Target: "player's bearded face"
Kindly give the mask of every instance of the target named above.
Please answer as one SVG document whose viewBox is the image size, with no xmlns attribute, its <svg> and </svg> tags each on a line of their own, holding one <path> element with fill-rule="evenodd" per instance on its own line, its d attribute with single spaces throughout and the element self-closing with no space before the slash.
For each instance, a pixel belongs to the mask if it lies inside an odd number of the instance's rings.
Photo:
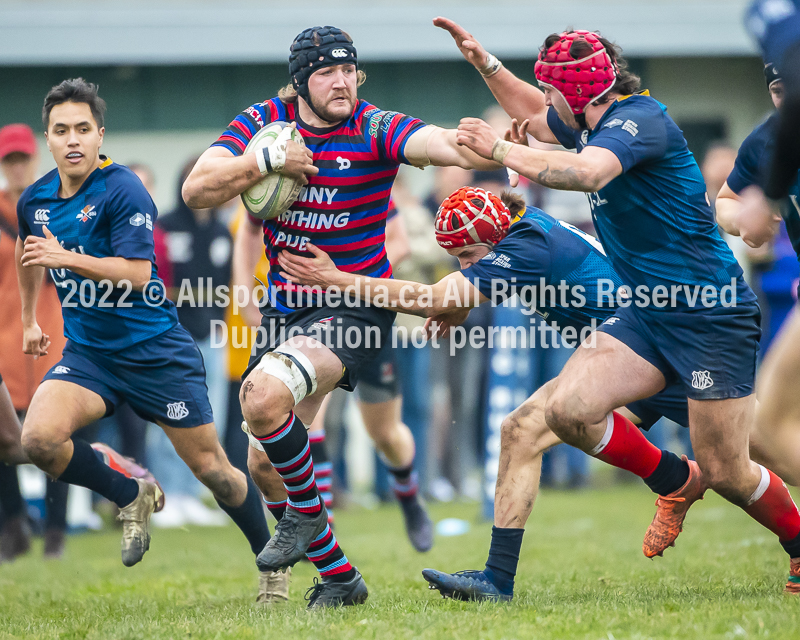
<svg viewBox="0 0 800 640">
<path fill-rule="evenodd" d="M 55 106 L 51 110 L 48 129 L 46 133 L 48 147 L 53 155 L 60 173 L 76 179 L 86 176 L 96 168 L 103 139 L 104 129 L 99 129 L 88 104 L 67 102 Z"/>
<path fill-rule="evenodd" d="M 314 107 L 324 120 L 331 123 L 337 123 L 347 119 L 354 110 L 357 98 L 357 72 L 354 64 L 338 65 L 321 69 L 311 75 L 308 82 L 309 93 Z"/>
<path fill-rule="evenodd" d="M 562 95 L 551 87 L 545 85 L 544 89 L 545 99 L 545 105 L 554 107 L 559 118 L 563 122 L 572 129 L 579 130 L 580 128 L 571 109 Z"/>
</svg>

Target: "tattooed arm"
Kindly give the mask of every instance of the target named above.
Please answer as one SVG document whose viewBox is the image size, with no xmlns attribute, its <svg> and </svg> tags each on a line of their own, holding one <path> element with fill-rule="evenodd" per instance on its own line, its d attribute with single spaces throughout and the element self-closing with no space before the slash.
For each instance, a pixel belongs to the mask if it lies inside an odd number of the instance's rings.
<svg viewBox="0 0 800 640">
<path fill-rule="evenodd" d="M 595 146 L 587 146 L 578 154 L 562 151 L 537 149 L 514 143 L 501 161 L 504 165 L 535 182 L 554 189 L 589 192 L 596 192 L 624 171 L 616 155 L 610 150 Z M 466 118 L 461 121 L 457 136 L 457 142 L 468 147 L 483 157 L 491 158 L 498 137 L 495 131 L 480 119 Z"/>
</svg>

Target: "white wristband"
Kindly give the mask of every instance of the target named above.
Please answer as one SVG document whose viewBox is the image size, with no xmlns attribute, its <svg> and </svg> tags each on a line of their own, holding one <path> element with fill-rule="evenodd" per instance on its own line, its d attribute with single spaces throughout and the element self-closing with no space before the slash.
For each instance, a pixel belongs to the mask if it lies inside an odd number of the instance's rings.
<svg viewBox="0 0 800 640">
<path fill-rule="evenodd" d="M 487 53 L 486 61 L 483 67 L 479 71 L 483 77 L 487 78 L 492 76 L 496 74 L 502 67 L 502 62 L 498 59 L 491 53 Z"/>
<path fill-rule="evenodd" d="M 506 156 L 513 146 L 512 142 L 498 138 L 493 145 L 492 150 L 492 159 L 501 164 L 503 163 Z"/>
<path fill-rule="evenodd" d="M 255 153 L 259 170 L 262 176 L 270 172 L 268 166 L 267 168 L 266 160 L 264 156 L 264 149 L 258 149 Z"/>
</svg>

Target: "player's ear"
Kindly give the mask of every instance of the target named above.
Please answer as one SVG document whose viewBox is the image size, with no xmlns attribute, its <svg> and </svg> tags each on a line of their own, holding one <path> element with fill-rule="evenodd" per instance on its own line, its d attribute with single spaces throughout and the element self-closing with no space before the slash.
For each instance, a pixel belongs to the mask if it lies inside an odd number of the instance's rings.
<svg viewBox="0 0 800 640">
<path fill-rule="evenodd" d="M 44 134 L 45 138 L 48 149 L 48 150 L 52 152 L 50 145 L 48 133 L 47 129 L 46 131 L 45 129 Z"/>
<path fill-rule="evenodd" d="M 99 143 L 98 148 L 102 147 L 104 136 L 105 128 L 101 127 L 98 132 L 99 134 Z"/>
</svg>

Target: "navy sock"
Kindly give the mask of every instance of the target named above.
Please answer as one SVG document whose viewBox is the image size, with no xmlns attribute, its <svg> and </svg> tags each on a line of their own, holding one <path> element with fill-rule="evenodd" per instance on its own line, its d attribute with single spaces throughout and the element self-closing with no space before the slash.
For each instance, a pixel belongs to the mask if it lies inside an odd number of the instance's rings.
<svg viewBox="0 0 800 640">
<path fill-rule="evenodd" d="M 681 488 L 687 481 L 689 477 L 689 464 L 670 451 L 662 450 L 662 456 L 656 468 L 651 475 L 643 479 L 646 485 L 654 492 L 660 495 L 665 496 Z"/>
<path fill-rule="evenodd" d="M 489 555 L 484 572 L 487 577 L 498 589 L 501 593 L 509 595 L 513 594 L 514 580 L 518 564 L 524 529 L 505 528 L 492 527 L 492 537 Z"/>
<path fill-rule="evenodd" d="M 21 494 L 16 466 L 11 466 L 4 463 L 0 463 L 0 511 L 5 519 L 16 517 L 23 514 L 25 505 Z"/>
<path fill-rule="evenodd" d="M 244 502 L 237 507 L 228 506 L 217 499 L 217 503 L 222 510 L 226 512 L 243 533 L 247 539 L 254 554 L 259 554 L 270 539 L 269 530 L 261 503 L 260 493 L 251 479 L 247 477 L 247 492 Z"/>
<path fill-rule="evenodd" d="M 800 533 L 792 539 L 785 541 L 780 541 L 780 543 L 784 549 L 788 554 L 790 558 L 800 558 Z"/>
<path fill-rule="evenodd" d="M 58 479 L 64 482 L 88 488 L 117 504 L 118 508 L 123 508 L 135 500 L 138 495 L 139 487 L 136 481 L 113 469 L 104 463 L 101 455 L 93 449 L 88 442 L 78 439 L 73 439 L 74 453 L 65 470 Z"/>
</svg>

